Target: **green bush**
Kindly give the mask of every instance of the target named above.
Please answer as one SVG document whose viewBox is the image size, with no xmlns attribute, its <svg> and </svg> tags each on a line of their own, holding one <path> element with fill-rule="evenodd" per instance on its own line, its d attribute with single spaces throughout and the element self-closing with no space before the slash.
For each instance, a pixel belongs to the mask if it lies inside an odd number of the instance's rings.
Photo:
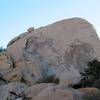
<svg viewBox="0 0 100 100">
<path fill-rule="evenodd" d="M 92 86 L 93 82 L 99 79 L 100 77 L 100 61 L 99 61 L 95 59 L 93 60 L 89 62 L 88 62 L 87 66 L 88 64 L 87 68 L 84 68 L 84 72 L 81 73 L 82 78 L 80 82 L 80 84 L 83 86 L 81 87 Z"/>
<path fill-rule="evenodd" d="M 93 94 L 85 94 L 82 96 L 83 100 L 100 100 L 100 93 L 97 93 Z"/>
<path fill-rule="evenodd" d="M 100 91 L 100 79 L 96 80 L 95 80 L 92 85 L 94 87 L 98 88 Z"/>
<path fill-rule="evenodd" d="M 50 76 L 49 76 L 38 79 L 35 83 L 35 84 L 46 83 L 52 83 L 59 84 L 59 79 L 54 77 L 56 76 L 54 75 Z"/>
<path fill-rule="evenodd" d="M 80 73 L 82 78 L 81 79 L 79 83 L 78 84 L 74 84 L 72 87 L 76 89 L 83 87 L 93 87 L 100 88 L 99 84 L 100 82 L 100 61 L 99 61 L 95 59 L 93 60 L 88 62 L 87 64 L 87 68 L 84 68 L 84 71 Z"/>
<path fill-rule="evenodd" d="M 0 53 L 4 52 L 6 50 L 4 48 L 0 47 Z"/>
</svg>

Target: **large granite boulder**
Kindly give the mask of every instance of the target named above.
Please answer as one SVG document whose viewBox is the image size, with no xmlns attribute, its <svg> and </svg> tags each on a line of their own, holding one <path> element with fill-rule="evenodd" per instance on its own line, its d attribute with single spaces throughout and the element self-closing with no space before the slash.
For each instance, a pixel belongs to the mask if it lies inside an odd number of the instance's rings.
<svg viewBox="0 0 100 100">
<path fill-rule="evenodd" d="M 56 87 L 50 87 L 46 88 L 40 92 L 37 96 L 36 96 L 31 100 L 82 100 L 82 94 L 79 92 L 75 90 L 69 88 L 63 87 L 58 87 L 60 86 Z"/>
<path fill-rule="evenodd" d="M 93 26 L 85 20 L 80 18 L 74 18 L 66 20 L 65 20 L 54 23 L 45 27 L 42 27 L 38 29 L 34 30 L 34 28 L 33 27 L 29 28 L 26 32 L 18 36 L 12 40 L 8 43 L 7 51 L 4 52 L 0 54 L 0 100 L 48 100 L 46 99 L 55 100 L 82 100 L 82 95 L 86 93 L 84 93 L 84 89 L 78 90 L 73 89 L 67 86 L 70 86 L 79 82 L 81 77 L 80 73 L 86 66 L 87 68 L 87 62 L 91 60 L 96 58 L 99 59 L 100 57 L 100 41 Z M 51 77 L 49 76 L 55 76 L 55 79 L 59 79 L 59 83 L 60 84 L 56 85 L 53 83 L 46 83 L 36 84 L 37 81 L 41 79 L 47 79 Z"/>
<path fill-rule="evenodd" d="M 82 71 L 83 71 L 84 67 L 86 67 L 87 62 L 95 58 L 99 58 L 100 56 L 100 52 L 99 54 L 100 48 L 100 42 L 97 35 L 95 30 L 92 25 L 85 20 L 84 19 L 76 18 L 71 18 L 73 19 L 69 19 L 57 22 L 52 24 L 45 27 L 42 27 L 38 29 L 34 30 L 31 29 L 33 28 L 29 28 L 27 32 L 24 33 L 19 36 L 11 41 L 8 45 L 7 50 L 8 54 L 13 58 L 15 62 L 15 66 L 18 67 L 22 68 L 27 71 L 25 72 L 30 74 L 28 78 L 26 80 L 29 78 L 30 79 L 34 79 L 33 83 L 38 79 L 42 77 L 53 75 L 55 75 L 58 77 L 67 77 L 68 81 L 73 80 L 73 76 L 75 80 L 79 81 L 80 77 L 79 72 Z M 62 74 L 65 73 L 68 71 L 71 71 L 71 74 L 69 76 L 66 74 Z M 62 78 L 61 82 L 65 80 L 65 78 Z M 25 77 L 28 75 L 24 74 Z M 72 66 L 73 66 L 73 68 L 69 68 Z M 29 31 L 30 29 L 31 31 L 31 32 Z M 76 76 L 76 80 L 75 78 Z"/>
</svg>

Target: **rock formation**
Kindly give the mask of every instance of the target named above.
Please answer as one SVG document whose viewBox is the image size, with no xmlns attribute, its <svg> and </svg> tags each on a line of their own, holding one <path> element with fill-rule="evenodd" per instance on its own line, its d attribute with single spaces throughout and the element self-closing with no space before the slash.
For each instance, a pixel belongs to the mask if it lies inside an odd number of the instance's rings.
<svg viewBox="0 0 100 100">
<path fill-rule="evenodd" d="M 80 80 L 80 73 L 86 66 L 87 62 L 95 58 L 99 59 L 100 55 L 99 50 L 100 52 L 100 40 L 99 40 L 95 30 L 92 25 L 85 20 L 80 18 L 73 18 L 54 23 L 45 27 L 42 27 L 38 29 L 34 30 L 34 28 L 33 27 L 29 28 L 26 32 L 15 38 L 8 43 L 7 49 L 8 50 L 3 53 L 0 54 L 0 77 L 1 77 L 8 82 L 5 82 L 2 79 L 2 86 L 0 86 L 0 88 L 2 91 L 0 94 L 0 100 L 47 100 L 48 97 L 51 100 L 76 100 L 74 97 L 78 98 L 77 100 L 82 100 L 81 96 L 81 92 L 68 87 L 68 86 L 79 82 Z M 49 84 L 44 84 L 46 85 L 40 84 L 39 86 L 40 88 L 37 87 L 36 82 L 40 79 L 48 77 L 53 75 L 60 80 L 59 85 Z M 24 84 L 25 85 L 27 89 L 17 94 L 18 93 L 14 90 L 13 92 L 11 85 L 8 84 L 17 84 L 17 82 L 19 87 L 21 83 L 23 88 Z M 2 97 L 3 92 L 6 87 L 8 87 L 7 91 L 5 93 L 6 97 Z M 9 93 L 13 95 L 12 99 L 10 99 Z M 28 98 L 25 99 L 26 95 Z"/>
</svg>

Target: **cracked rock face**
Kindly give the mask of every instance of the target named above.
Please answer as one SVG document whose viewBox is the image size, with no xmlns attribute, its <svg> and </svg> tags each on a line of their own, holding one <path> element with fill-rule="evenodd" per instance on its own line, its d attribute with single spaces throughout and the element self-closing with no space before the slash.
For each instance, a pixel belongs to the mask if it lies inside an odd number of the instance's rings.
<svg viewBox="0 0 100 100">
<path fill-rule="evenodd" d="M 96 32 L 91 24 L 86 21 L 86 20 L 78 18 L 74 18 L 66 20 L 65 20 L 58 22 L 55 23 L 35 30 L 28 33 L 23 37 L 19 39 L 12 44 L 8 46 L 7 50 L 8 54 L 12 56 L 15 62 L 16 67 L 24 67 L 31 75 L 34 80 L 36 80 L 39 78 L 46 76 L 55 75 L 58 77 L 59 77 L 60 73 L 63 73 L 63 70 L 68 70 L 72 65 L 74 68 L 74 70 L 76 70 L 78 74 L 78 72 L 83 70 L 86 65 L 87 62 L 95 58 L 95 57 L 99 58 L 100 56 L 100 52 L 99 54 L 100 48 L 100 42 L 96 33 Z M 76 78 L 79 78 L 81 76 L 76 76 Z"/>
<path fill-rule="evenodd" d="M 15 83 L 19 82 L 29 87 L 30 86 L 34 88 L 36 81 L 42 78 L 44 78 L 55 75 L 54 76 L 60 79 L 60 82 L 58 86 L 67 86 L 71 84 L 71 85 L 76 83 L 79 82 L 80 78 L 80 71 L 83 71 L 87 64 L 87 62 L 95 58 L 100 58 L 100 52 L 99 54 L 100 48 L 100 40 L 99 40 L 95 30 L 92 25 L 85 20 L 80 18 L 73 18 L 71 19 L 65 20 L 57 22 L 47 26 L 34 30 L 34 28 L 32 27 L 28 29 L 28 31 L 18 36 L 12 40 L 8 43 L 7 51 L 4 53 L 0 54 L 0 74 L 3 79 L 2 80 L 2 85 L 13 83 L 15 84 Z M 17 94 L 14 95 L 18 96 L 14 99 L 11 100 L 19 100 L 25 98 L 26 94 L 27 96 L 31 95 L 31 99 L 29 98 L 24 100 L 45 100 L 50 97 L 53 98 L 55 97 L 55 99 L 49 99 L 52 100 L 61 100 L 61 98 L 63 98 L 62 100 L 74 100 L 74 97 L 72 91 L 68 89 L 65 90 L 61 88 L 56 91 L 54 95 L 51 94 L 53 90 L 51 89 L 55 87 L 56 86 L 49 87 L 49 85 L 45 83 L 45 86 L 40 85 L 39 88 L 40 92 L 34 91 L 34 89 L 30 90 L 31 88 L 27 90 L 29 91 L 23 90 L 24 94 L 21 94 L 21 96 Z M 35 97 L 32 97 L 31 93 L 32 93 L 34 92 Z M 76 100 L 83 100 L 80 97 Z M 43 92 L 41 89 L 43 86 Z M 70 95 L 68 95 L 64 93 L 68 93 Z M 5 100 L 7 99 L 3 99 L 1 100 Z M 36 86 L 35 89 L 37 89 Z M 43 93 L 46 92 L 46 94 Z"/>
</svg>

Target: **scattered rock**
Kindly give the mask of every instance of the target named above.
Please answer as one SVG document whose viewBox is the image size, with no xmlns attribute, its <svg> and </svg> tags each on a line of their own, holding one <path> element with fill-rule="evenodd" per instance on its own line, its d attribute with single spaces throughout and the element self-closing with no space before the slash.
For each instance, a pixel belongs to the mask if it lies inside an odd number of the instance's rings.
<svg viewBox="0 0 100 100">
<path fill-rule="evenodd" d="M 34 31 L 34 27 L 30 27 L 30 28 L 26 30 L 30 33 Z"/>
<path fill-rule="evenodd" d="M 77 91 L 74 90 L 69 88 L 63 88 L 65 89 L 61 88 L 57 88 L 53 86 L 52 88 L 52 86 L 47 88 L 46 88 L 42 90 L 39 94 L 34 97 L 33 100 L 82 100 L 81 96 L 83 95 Z"/>
</svg>

